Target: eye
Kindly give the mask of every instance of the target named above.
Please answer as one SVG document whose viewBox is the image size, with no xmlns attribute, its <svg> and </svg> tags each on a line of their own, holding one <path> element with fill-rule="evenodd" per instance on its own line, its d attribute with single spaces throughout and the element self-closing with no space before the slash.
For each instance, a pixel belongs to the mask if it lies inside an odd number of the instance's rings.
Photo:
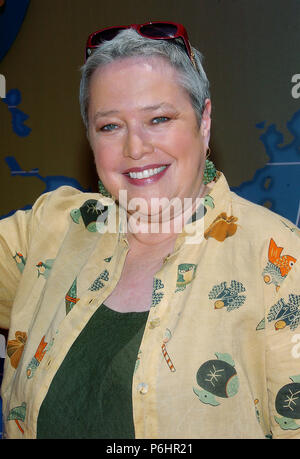
<svg viewBox="0 0 300 459">
<path fill-rule="evenodd" d="M 108 124 L 104 126 L 102 126 L 99 130 L 99 131 L 106 132 L 110 132 L 114 130 L 118 127 L 116 124 L 111 123 L 109 124 Z"/>
<path fill-rule="evenodd" d="M 152 124 L 158 124 L 166 122 L 170 120 L 170 118 L 164 116 L 160 116 L 160 117 L 153 118 L 152 120 Z"/>
</svg>

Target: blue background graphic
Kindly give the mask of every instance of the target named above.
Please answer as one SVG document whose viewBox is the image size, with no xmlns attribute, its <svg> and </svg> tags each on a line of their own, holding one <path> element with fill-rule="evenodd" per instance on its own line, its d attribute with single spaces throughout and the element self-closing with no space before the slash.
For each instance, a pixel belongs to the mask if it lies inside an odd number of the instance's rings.
<svg viewBox="0 0 300 459">
<path fill-rule="evenodd" d="M 9 0 L 4 3 L 3 10 L 0 16 L 0 62 L 6 54 L 13 43 L 17 35 L 22 24 L 28 8 L 30 0 Z"/>
</svg>

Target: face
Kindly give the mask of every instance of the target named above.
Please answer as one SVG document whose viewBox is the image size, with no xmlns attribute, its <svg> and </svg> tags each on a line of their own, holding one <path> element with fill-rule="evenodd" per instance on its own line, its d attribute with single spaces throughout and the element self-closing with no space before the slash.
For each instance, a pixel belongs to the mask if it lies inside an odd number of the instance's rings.
<svg viewBox="0 0 300 459">
<path fill-rule="evenodd" d="M 113 196 L 118 197 L 120 190 L 126 190 L 128 203 L 132 198 L 143 198 L 150 205 L 151 198 L 167 198 L 167 202 L 174 198 L 195 198 L 201 193 L 203 172 L 210 131 L 210 101 L 207 100 L 200 127 L 188 95 L 176 82 L 176 71 L 162 59 L 157 57 L 147 61 L 143 58 L 129 58 L 113 62 L 98 70 L 93 74 L 90 84 L 89 127 L 89 138 L 94 154 L 98 174 L 105 187 Z"/>
</svg>

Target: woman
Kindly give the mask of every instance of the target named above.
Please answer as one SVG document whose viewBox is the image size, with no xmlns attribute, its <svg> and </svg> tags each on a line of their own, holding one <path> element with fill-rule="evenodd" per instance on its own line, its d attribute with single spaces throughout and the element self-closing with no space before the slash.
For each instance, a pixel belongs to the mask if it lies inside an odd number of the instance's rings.
<svg viewBox="0 0 300 459">
<path fill-rule="evenodd" d="M 1 223 L 1 325 L 10 328 L 4 381 L 2 387 L 6 436 L 10 438 L 268 438 L 300 437 L 300 379 L 297 328 L 300 317 L 299 267 L 297 263 L 300 241 L 291 223 L 264 208 L 243 200 L 229 190 L 225 177 L 206 160 L 210 137 L 211 105 L 207 81 L 198 52 L 190 46 L 183 26 L 170 23 L 106 29 L 90 36 L 87 47 L 87 60 L 82 71 L 80 102 L 89 141 L 94 153 L 102 194 L 85 194 L 66 186 L 38 199 L 31 212 L 19 212 Z"/>
</svg>

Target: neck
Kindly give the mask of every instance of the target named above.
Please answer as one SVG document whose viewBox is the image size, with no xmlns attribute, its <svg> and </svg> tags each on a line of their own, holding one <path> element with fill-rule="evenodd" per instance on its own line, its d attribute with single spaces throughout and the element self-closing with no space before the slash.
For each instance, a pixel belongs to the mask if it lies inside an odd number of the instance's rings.
<svg viewBox="0 0 300 459">
<path fill-rule="evenodd" d="M 165 233 L 150 234 L 152 233 L 136 233 L 128 232 L 127 237 L 130 246 L 138 247 L 142 250 L 146 250 L 149 249 L 149 251 L 157 250 L 161 250 L 163 247 L 170 248 L 170 253 L 173 249 L 175 244 L 176 239 L 178 235 L 177 233 L 163 234 Z"/>
<path fill-rule="evenodd" d="M 157 214 L 145 215 L 139 213 L 127 214 L 127 224 L 128 231 L 127 235 L 129 243 L 136 245 L 153 250 L 154 247 L 163 247 L 168 246 L 173 248 L 177 237 L 182 231 L 185 224 L 189 221 L 201 202 L 197 199 L 189 202 L 182 210 L 182 206 L 177 207 L 167 208 Z"/>
</svg>

